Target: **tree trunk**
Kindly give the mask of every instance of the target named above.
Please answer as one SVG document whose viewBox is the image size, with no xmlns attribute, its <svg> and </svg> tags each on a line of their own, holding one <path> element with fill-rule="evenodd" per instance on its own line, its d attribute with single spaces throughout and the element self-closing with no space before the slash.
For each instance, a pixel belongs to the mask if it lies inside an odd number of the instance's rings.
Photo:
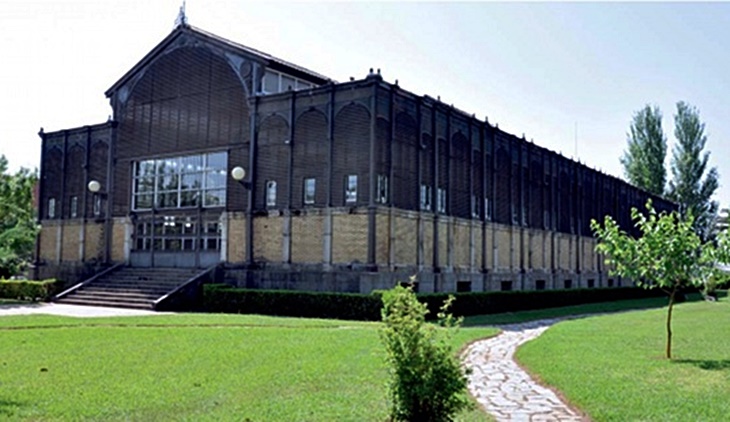
<svg viewBox="0 0 730 422">
<path fill-rule="evenodd" d="M 677 290 L 676 285 L 670 293 L 669 301 L 667 318 L 666 323 L 667 339 L 666 348 L 666 355 L 667 359 L 671 359 L 671 351 L 672 337 L 671 322 L 673 307 Z"/>
</svg>

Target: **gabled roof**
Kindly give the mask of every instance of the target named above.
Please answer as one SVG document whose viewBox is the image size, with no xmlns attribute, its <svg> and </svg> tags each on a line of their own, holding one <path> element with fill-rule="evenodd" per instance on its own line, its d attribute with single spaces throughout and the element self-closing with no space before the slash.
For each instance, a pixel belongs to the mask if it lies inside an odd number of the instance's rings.
<svg viewBox="0 0 730 422">
<path fill-rule="evenodd" d="M 303 76 L 311 81 L 323 84 L 333 81 L 331 78 L 266 53 L 235 42 L 187 24 L 180 24 L 172 32 L 159 43 L 105 92 L 105 96 L 109 97 L 121 86 L 131 78 L 141 69 L 146 66 L 161 52 L 176 39 L 185 33 L 197 37 L 206 42 L 218 45 L 225 48 L 234 50 L 245 56 L 258 58 L 269 66 L 273 65 L 277 70 L 281 70 L 285 72 Z"/>
</svg>

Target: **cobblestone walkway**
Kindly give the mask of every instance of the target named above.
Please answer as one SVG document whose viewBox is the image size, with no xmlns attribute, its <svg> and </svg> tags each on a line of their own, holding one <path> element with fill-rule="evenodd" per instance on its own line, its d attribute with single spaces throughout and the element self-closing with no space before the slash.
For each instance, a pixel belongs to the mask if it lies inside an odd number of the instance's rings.
<svg viewBox="0 0 730 422">
<path fill-rule="evenodd" d="M 498 336 L 472 343 L 464 352 L 462 356 L 463 362 L 474 371 L 469 377 L 469 390 L 482 406 L 499 421 L 582 421 L 586 419 L 569 407 L 552 391 L 538 384 L 514 362 L 513 357 L 517 347 L 537 337 L 560 319 L 549 319 L 524 323 L 498 326 L 503 331 Z"/>
</svg>

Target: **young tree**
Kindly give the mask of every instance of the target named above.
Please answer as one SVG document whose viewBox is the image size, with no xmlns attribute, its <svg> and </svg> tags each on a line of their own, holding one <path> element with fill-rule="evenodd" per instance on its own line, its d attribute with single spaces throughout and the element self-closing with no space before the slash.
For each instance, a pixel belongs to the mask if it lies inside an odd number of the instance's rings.
<svg viewBox="0 0 730 422">
<path fill-rule="evenodd" d="M 675 135 L 677 142 L 673 150 L 671 168 L 673 179 L 669 184 L 668 197 L 679 204 L 680 212 L 683 217 L 691 214 L 695 218 L 693 227 L 703 240 L 709 238 L 712 232 L 719 203 L 710 199 L 718 187 L 718 173 L 715 167 L 707 169 L 710 152 L 703 152 L 706 142 L 706 137 L 704 133 L 704 123 L 700 122 L 699 111 L 695 108 L 683 102 L 678 102 L 677 107 L 677 112 L 675 116 Z"/>
<path fill-rule="evenodd" d="M 38 227 L 35 220 L 35 211 L 33 207 L 33 192 L 37 179 L 36 174 L 22 167 L 16 174 L 6 174 L 8 167 L 8 162 L 4 155 L 0 155 L 0 278 L 6 278 L 22 271 L 32 259 Z"/>
<path fill-rule="evenodd" d="M 452 420 L 453 416 L 470 405 L 466 395 L 467 387 L 467 379 L 450 341 L 453 330 L 461 324 L 461 319 L 455 320 L 447 311 L 454 297 L 448 299 L 438 315 L 441 328 L 425 322 L 425 316 L 428 312 L 426 305 L 418 301 L 415 294 L 410 287 L 397 286 L 383 293 L 382 319 L 384 324 L 380 332 L 381 339 L 386 349 L 390 369 L 391 419 L 398 421 L 418 421 L 431 422 Z"/>
<path fill-rule="evenodd" d="M 666 171 L 664 165 L 667 149 L 667 140 L 662 128 L 662 115 L 660 110 L 657 106 L 652 107 L 647 104 L 644 108 L 634 114 L 629 133 L 627 137 L 628 148 L 620 160 L 624 168 L 625 175 L 632 184 L 656 195 L 663 195 L 666 181 Z"/>
<path fill-rule="evenodd" d="M 620 228 L 610 216 L 605 217 L 603 228 L 596 220 L 591 220 L 591 227 L 598 241 L 596 251 L 606 256 L 606 263 L 610 265 L 612 274 L 630 278 L 638 285 L 647 289 L 659 288 L 668 293 L 669 297 L 666 325 L 666 358 L 671 359 L 672 332 L 671 327 L 672 313 L 678 291 L 683 288 L 693 286 L 700 287 L 708 280 L 719 273 L 716 263 L 727 263 L 730 259 L 730 240 L 726 230 L 718 236 L 715 243 L 703 242 L 693 228 L 693 218 L 691 214 L 684 218 L 676 212 L 657 214 L 649 200 L 646 206 L 648 214 L 643 214 L 633 207 L 631 211 L 632 219 L 640 230 L 641 237 L 633 238 Z"/>
</svg>

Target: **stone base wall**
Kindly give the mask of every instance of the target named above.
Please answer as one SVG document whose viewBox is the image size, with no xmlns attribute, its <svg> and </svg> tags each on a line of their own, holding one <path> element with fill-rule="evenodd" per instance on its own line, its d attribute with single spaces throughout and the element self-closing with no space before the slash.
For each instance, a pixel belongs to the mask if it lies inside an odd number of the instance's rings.
<svg viewBox="0 0 730 422">
<path fill-rule="evenodd" d="M 564 272 L 551 273 L 540 271 L 525 273 L 506 272 L 472 273 L 460 271 L 454 272 L 435 272 L 400 266 L 396 271 L 372 271 L 364 266 L 336 266 L 326 269 L 321 266 L 279 265 L 266 264 L 266 266 L 253 269 L 247 269 L 240 267 L 229 267 L 224 270 L 226 283 L 242 288 L 277 289 L 358 293 L 368 294 L 374 290 L 391 288 L 398 284 L 409 282 L 412 276 L 416 275 L 417 290 L 421 293 L 448 292 L 481 292 L 511 290 L 548 290 L 570 288 L 589 288 L 608 287 L 606 274 L 589 273 L 583 274 Z M 614 287 L 630 285 L 625 281 L 618 278 L 612 278 Z M 593 285 L 589 286 L 589 280 L 593 280 Z"/>
</svg>

